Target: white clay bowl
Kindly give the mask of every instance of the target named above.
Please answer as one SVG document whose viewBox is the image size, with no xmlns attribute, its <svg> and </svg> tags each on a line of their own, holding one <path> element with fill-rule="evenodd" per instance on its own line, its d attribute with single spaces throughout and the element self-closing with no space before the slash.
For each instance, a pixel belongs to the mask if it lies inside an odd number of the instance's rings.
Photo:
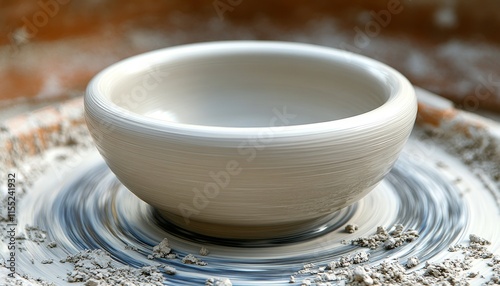
<svg viewBox="0 0 500 286">
<path fill-rule="evenodd" d="M 85 98 L 85 110 L 88 127 L 100 153 L 119 180 L 138 197 L 162 212 L 165 217 L 181 227 L 210 236 L 237 238 L 259 238 L 285 235 L 326 218 L 332 213 L 361 199 L 377 185 L 391 169 L 408 137 L 413 126 L 417 109 L 413 87 L 401 74 L 380 62 L 344 51 L 304 44 L 276 42 L 239 41 L 195 44 L 169 48 L 147 53 L 121 61 L 100 72 L 89 84 Z"/>
</svg>

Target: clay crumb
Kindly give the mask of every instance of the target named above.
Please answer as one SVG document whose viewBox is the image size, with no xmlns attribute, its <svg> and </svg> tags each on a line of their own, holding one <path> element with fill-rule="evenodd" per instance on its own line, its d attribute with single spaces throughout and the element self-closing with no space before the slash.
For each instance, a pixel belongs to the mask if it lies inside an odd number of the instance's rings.
<svg viewBox="0 0 500 286">
<path fill-rule="evenodd" d="M 199 249 L 199 254 L 203 256 L 206 256 L 210 253 L 208 249 L 204 247 L 201 247 L 200 251 Z"/>
<path fill-rule="evenodd" d="M 125 246 L 125 250 L 139 251 L 138 250 L 138 248 L 136 246 L 132 245 L 131 245 L 126 244 Z"/>
<path fill-rule="evenodd" d="M 47 244 L 48 249 L 49 248 L 53 248 L 57 247 L 57 243 L 53 241 Z"/>
<path fill-rule="evenodd" d="M 351 279 L 357 282 L 364 283 L 364 285 L 372 285 L 374 281 L 373 280 L 368 274 L 363 267 L 359 266 L 357 266 L 352 272 L 353 278 Z"/>
<path fill-rule="evenodd" d="M 298 274 L 316 274 L 318 272 L 315 268 L 315 265 L 312 263 L 306 263 L 308 264 L 304 264 L 301 270 L 298 271 Z"/>
<path fill-rule="evenodd" d="M 84 286 L 106 286 L 106 284 L 105 283 L 101 283 L 101 281 L 95 279 L 91 279 L 86 282 L 85 282 Z"/>
<path fill-rule="evenodd" d="M 216 278 L 212 277 L 212 278 L 207 279 L 205 283 L 205 286 L 232 286 L 232 282 L 227 278 Z"/>
<path fill-rule="evenodd" d="M 301 283 L 300 285 L 303 286 L 311 286 L 312 284 L 310 280 L 308 279 L 304 279 Z"/>
<path fill-rule="evenodd" d="M 418 257 L 414 256 L 409 258 L 408 259 L 406 265 L 407 268 L 412 268 L 418 265 L 419 263 L 420 265 L 420 259 L 419 261 Z"/>
<path fill-rule="evenodd" d="M 359 225 L 353 224 L 349 224 L 345 227 L 345 231 L 348 233 L 353 233 L 357 231 L 359 227 L 357 226 Z"/>
<path fill-rule="evenodd" d="M 44 260 L 43 260 L 39 263 L 44 264 L 52 264 L 53 263 L 53 259 L 46 259 Z"/>
<path fill-rule="evenodd" d="M 152 255 L 148 256 L 148 259 L 159 258 L 165 258 L 170 254 L 172 249 L 170 247 L 169 242 L 167 238 L 164 238 L 159 244 L 153 247 L 153 251 Z"/>
<path fill-rule="evenodd" d="M 193 255 L 192 254 L 188 254 L 182 259 L 182 263 L 187 264 L 192 264 L 194 265 L 205 266 L 209 264 L 199 259 Z"/>
<path fill-rule="evenodd" d="M 491 242 L 478 236 L 474 234 L 470 234 L 469 237 L 471 243 L 473 243 L 481 245 L 490 245 L 491 243 Z"/>
<path fill-rule="evenodd" d="M 479 274 L 479 272 L 469 272 L 467 275 L 468 278 L 474 278 L 478 276 Z"/>
<path fill-rule="evenodd" d="M 166 274 L 171 275 L 175 275 L 177 272 L 175 268 L 171 266 L 167 265 L 165 267 L 164 265 L 164 270 Z"/>
</svg>

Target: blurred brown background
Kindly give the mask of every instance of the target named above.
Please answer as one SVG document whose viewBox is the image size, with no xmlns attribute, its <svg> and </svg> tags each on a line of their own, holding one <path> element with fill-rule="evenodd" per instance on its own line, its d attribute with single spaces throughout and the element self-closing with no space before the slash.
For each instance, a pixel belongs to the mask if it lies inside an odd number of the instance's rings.
<svg viewBox="0 0 500 286">
<path fill-rule="evenodd" d="M 82 1 L 60 0 L 19 1 L 14 0 L 2 0 L 0 7 L 0 119 L 31 108 L 82 95 L 89 80 L 95 73 L 114 62 L 132 55 L 155 49 L 192 42 L 243 39 L 276 40 L 306 42 L 344 49 L 370 56 L 395 67 L 417 85 L 453 100 L 457 107 L 472 111 L 487 110 L 500 113 L 500 2 L 493 0 L 472 1 L 464 0 L 415 1 L 403 0 L 308 1 L 290 0 L 259 1 L 251 0 L 215 0 L 205 1 L 183 0 L 145 0 L 141 1 L 97 0 Z"/>
</svg>

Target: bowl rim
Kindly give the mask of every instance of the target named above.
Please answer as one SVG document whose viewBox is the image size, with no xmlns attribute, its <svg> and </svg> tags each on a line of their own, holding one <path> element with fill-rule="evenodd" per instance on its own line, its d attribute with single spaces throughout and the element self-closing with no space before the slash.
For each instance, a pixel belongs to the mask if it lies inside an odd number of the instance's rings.
<svg viewBox="0 0 500 286">
<path fill-rule="evenodd" d="M 271 129 L 273 138 L 318 134 L 329 132 L 334 132 L 351 129 L 362 130 L 370 129 L 391 120 L 395 120 L 413 111 L 413 118 L 416 113 L 417 102 L 414 89 L 410 82 L 399 72 L 391 67 L 374 59 L 347 51 L 328 47 L 304 43 L 277 41 L 215 41 L 189 44 L 174 46 L 148 52 L 127 58 L 111 65 L 99 72 L 88 84 L 84 98 L 84 105 L 86 117 L 90 114 L 99 117 L 104 122 L 112 122 L 128 129 L 124 126 L 134 126 L 136 130 L 149 130 L 157 132 L 200 137 L 237 139 L 246 138 L 260 134 L 268 134 Z M 328 121 L 275 127 L 233 127 L 200 125 L 177 122 L 171 122 L 148 117 L 132 111 L 118 105 L 104 94 L 113 86 L 113 74 L 132 68 L 136 70 L 150 69 L 160 63 L 164 63 L 179 54 L 188 53 L 198 54 L 203 53 L 229 51 L 259 51 L 278 52 L 283 51 L 294 52 L 300 55 L 307 54 L 328 57 L 340 63 L 348 63 L 361 68 L 375 78 L 374 71 L 392 83 L 391 93 L 385 102 L 379 106 L 367 112 L 340 119 Z"/>
</svg>

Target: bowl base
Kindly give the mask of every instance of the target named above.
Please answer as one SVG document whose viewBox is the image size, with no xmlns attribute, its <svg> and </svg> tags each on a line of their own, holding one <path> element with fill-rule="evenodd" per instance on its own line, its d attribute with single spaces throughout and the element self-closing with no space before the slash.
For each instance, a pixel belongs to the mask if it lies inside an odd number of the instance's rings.
<svg viewBox="0 0 500 286">
<path fill-rule="evenodd" d="M 170 233 L 188 238 L 195 238 L 204 241 L 218 244 L 223 243 L 224 245 L 239 244 L 244 241 L 253 241 L 253 244 L 261 246 L 260 243 L 269 244 L 273 244 L 286 241 L 299 241 L 309 239 L 331 231 L 340 227 L 350 218 L 356 209 L 356 205 L 352 205 L 334 213 L 314 219 L 297 222 L 289 224 L 265 225 L 232 225 L 216 224 L 193 220 L 186 222 L 183 217 L 172 213 L 156 209 L 154 211 L 154 215 L 158 221 L 158 224 L 162 226 Z"/>
</svg>

